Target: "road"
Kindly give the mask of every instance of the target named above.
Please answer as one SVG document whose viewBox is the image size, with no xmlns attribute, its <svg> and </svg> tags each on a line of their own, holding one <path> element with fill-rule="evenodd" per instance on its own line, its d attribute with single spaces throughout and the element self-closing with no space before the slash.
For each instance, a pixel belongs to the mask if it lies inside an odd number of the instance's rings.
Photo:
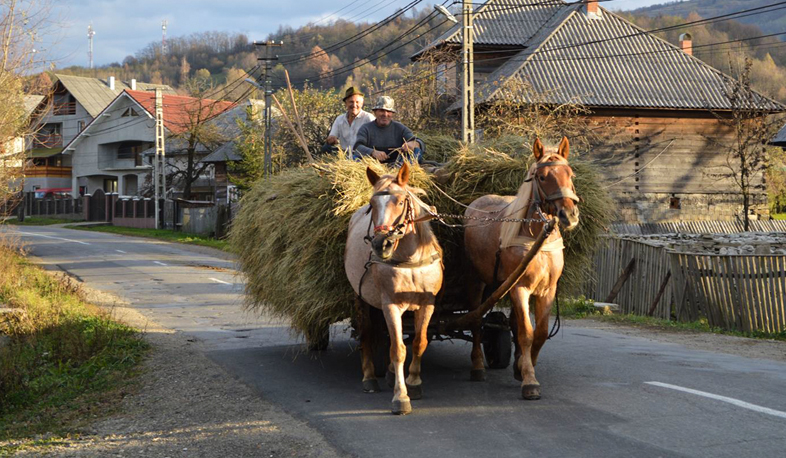
<svg viewBox="0 0 786 458">
<path fill-rule="evenodd" d="M 391 392 L 362 394 L 359 356 L 344 324 L 333 326 L 330 349 L 317 356 L 303 353 L 301 343 L 291 337 L 284 321 L 249 316 L 242 311 L 242 283 L 229 260 L 184 246 L 128 237 L 50 227 L 18 227 L 18 231 L 32 253 L 46 268 L 65 270 L 93 288 L 114 293 L 154 321 L 202 340 L 208 356 L 261 394 L 317 429 L 340 450 L 359 457 L 481 457 L 709 457 L 782 456 L 786 446 L 786 363 L 689 349 L 681 346 L 564 323 L 561 333 L 545 345 L 536 371 L 544 392 L 541 401 L 522 401 L 510 370 L 489 371 L 487 382 L 469 382 L 469 347 L 463 342 L 432 342 L 423 362 L 424 398 L 413 402 L 414 414 L 400 418 L 389 414 Z"/>
</svg>

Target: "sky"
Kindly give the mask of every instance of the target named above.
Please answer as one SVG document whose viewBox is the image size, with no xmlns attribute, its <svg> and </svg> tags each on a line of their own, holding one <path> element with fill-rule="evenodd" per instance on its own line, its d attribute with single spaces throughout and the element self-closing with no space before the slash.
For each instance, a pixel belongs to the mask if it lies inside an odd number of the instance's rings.
<svg viewBox="0 0 786 458">
<path fill-rule="evenodd" d="M 282 25 L 296 27 L 317 21 L 320 25 L 339 18 L 357 21 L 378 21 L 410 2 L 410 0 L 218 0 L 51 0 L 51 27 L 47 34 L 42 34 L 38 47 L 46 58 L 60 68 L 75 65 L 88 66 L 87 28 L 91 23 L 95 32 L 93 41 L 95 66 L 123 61 L 126 56 L 132 55 L 154 41 L 160 41 L 162 36 L 161 22 L 167 20 L 167 37 L 186 36 L 196 32 L 217 31 L 246 34 L 251 40 L 263 40 Z M 626 10 L 665 2 L 665 0 L 617 0 L 604 2 L 602 6 L 614 10 Z M 425 0 L 420 8 L 431 8 L 436 0 Z"/>
</svg>

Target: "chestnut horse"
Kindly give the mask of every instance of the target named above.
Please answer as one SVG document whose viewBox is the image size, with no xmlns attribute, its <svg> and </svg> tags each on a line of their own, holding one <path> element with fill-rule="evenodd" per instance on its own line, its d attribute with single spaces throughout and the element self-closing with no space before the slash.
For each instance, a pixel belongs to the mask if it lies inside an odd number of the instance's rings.
<svg viewBox="0 0 786 458">
<path fill-rule="evenodd" d="M 546 240 L 542 250 L 535 256 L 519 281 L 510 291 L 512 304 L 511 319 L 515 337 L 515 354 L 514 377 L 522 381 L 521 390 L 523 399 L 532 400 L 540 398 L 540 387 L 534 371 L 539 352 L 547 339 L 549 318 L 564 263 L 562 237 L 558 227 Z M 557 216 L 563 230 L 572 230 L 579 222 L 578 200 L 572 182 L 573 172 L 568 163 L 569 143 L 567 138 L 563 138 L 555 152 L 547 152 L 538 138 L 532 147 L 535 160 L 516 196 L 486 195 L 474 201 L 465 212 L 465 216 L 479 218 L 502 218 L 539 220 L 541 210 L 547 219 Z M 465 223 L 465 252 L 473 267 L 468 276 L 470 308 L 475 309 L 480 305 L 485 285 L 495 285 L 508 277 L 516 268 L 543 227 L 544 222 L 493 222 L 485 225 L 469 219 Z M 473 331 L 472 368 L 471 380 L 483 380 L 485 376 L 480 329 L 476 327 Z M 535 324 L 534 331 L 530 317 L 530 296 L 535 298 L 534 305 Z"/>
<path fill-rule="evenodd" d="M 390 337 L 390 365 L 388 369 L 388 381 L 394 380 L 392 410 L 393 414 L 407 414 L 412 411 L 410 399 L 419 399 L 422 395 L 421 382 L 421 359 L 428 343 L 427 329 L 434 310 L 436 296 L 441 288 L 443 279 L 442 251 L 426 220 L 431 218 L 426 206 L 415 194 L 425 194 L 422 190 L 407 186 L 410 166 L 405 162 L 397 174 L 380 176 L 368 167 L 366 173 L 374 191 L 369 203 L 354 213 L 350 221 L 345 253 L 345 268 L 347 276 L 357 296 L 358 313 L 362 353 L 363 387 L 365 392 L 379 392 L 372 357 L 372 341 L 369 305 L 382 310 Z M 404 380 L 404 364 L 406 353 L 402 332 L 402 314 L 406 311 L 415 311 L 415 333 L 412 345 L 413 356 L 408 377 Z"/>
</svg>

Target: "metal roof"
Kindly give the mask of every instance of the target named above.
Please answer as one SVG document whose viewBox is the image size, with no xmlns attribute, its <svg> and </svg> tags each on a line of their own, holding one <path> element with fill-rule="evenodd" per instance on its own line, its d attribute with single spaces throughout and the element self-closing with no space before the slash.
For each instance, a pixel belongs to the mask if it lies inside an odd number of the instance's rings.
<svg viewBox="0 0 786 458">
<path fill-rule="evenodd" d="M 201 160 L 201 162 L 210 163 L 220 162 L 239 161 L 243 158 L 237 153 L 235 140 L 226 143 Z"/>
<path fill-rule="evenodd" d="M 63 85 L 85 109 L 94 118 L 122 92 L 127 89 L 130 89 L 130 85 L 115 79 L 115 90 L 111 89 L 106 81 L 96 78 L 83 77 L 68 75 L 56 74 L 56 76 Z M 165 94 L 175 94 L 174 89 L 167 85 L 157 85 L 148 83 L 136 82 L 137 90 L 146 91 L 154 90 L 156 87 L 160 87 Z"/>
<path fill-rule="evenodd" d="M 775 136 L 769 143 L 775 145 L 782 146 L 786 146 L 786 125 L 784 125 L 778 132 Z"/>
<path fill-rule="evenodd" d="M 545 23 L 566 4 L 560 0 L 490 0 L 475 9 L 475 17 L 473 23 L 474 33 L 473 42 L 475 46 L 495 45 L 500 46 L 521 46 L 535 34 Z M 413 58 L 434 47 L 445 43 L 461 45 L 461 25 L 457 24 L 443 34 L 430 44 L 413 56 Z"/>
<path fill-rule="evenodd" d="M 558 10 L 540 24 L 540 28 L 527 41 L 519 43 L 524 48 L 494 71 L 476 90 L 476 103 L 480 104 L 500 98 L 514 98 L 523 103 L 577 103 L 592 107 L 722 110 L 729 110 L 732 106 L 725 95 L 731 82 L 729 77 L 698 59 L 685 53 L 679 48 L 649 33 L 603 8 L 599 8 L 600 14 L 588 15 L 583 4 L 560 4 Z M 755 92 L 749 98 L 756 108 L 775 112 L 786 110 L 786 106 Z M 525 84 L 526 90 L 513 94 L 505 92 L 503 84 L 514 77 Z M 493 23 L 499 27 L 507 21 L 506 17 L 501 17 Z M 513 3 L 528 3 L 533 0 L 508 0 Z M 449 110 L 460 108 L 460 103 L 455 103 Z M 492 0 L 488 4 L 500 2 Z"/>
</svg>

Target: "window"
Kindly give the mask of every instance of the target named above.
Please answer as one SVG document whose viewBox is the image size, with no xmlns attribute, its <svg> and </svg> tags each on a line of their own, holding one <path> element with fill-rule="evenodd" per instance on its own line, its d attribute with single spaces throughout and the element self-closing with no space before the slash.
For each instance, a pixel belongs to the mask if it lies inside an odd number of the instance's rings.
<svg viewBox="0 0 786 458">
<path fill-rule="evenodd" d="M 671 209 L 681 209 L 681 199 L 677 197 L 673 196 L 670 198 L 669 207 Z"/>
<path fill-rule="evenodd" d="M 103 188 L 106 193 L 116 193 L 117 191 L 117 179 L 115 178 L 107 178 L 109 179 L 104 179 L 104 184 Z"/>
<path fill-rule="evenodd" d="M 132 108 L 128 108 L 122 113 L 121 117 L 135 117 L 140 115 Z"/>
</svg>

